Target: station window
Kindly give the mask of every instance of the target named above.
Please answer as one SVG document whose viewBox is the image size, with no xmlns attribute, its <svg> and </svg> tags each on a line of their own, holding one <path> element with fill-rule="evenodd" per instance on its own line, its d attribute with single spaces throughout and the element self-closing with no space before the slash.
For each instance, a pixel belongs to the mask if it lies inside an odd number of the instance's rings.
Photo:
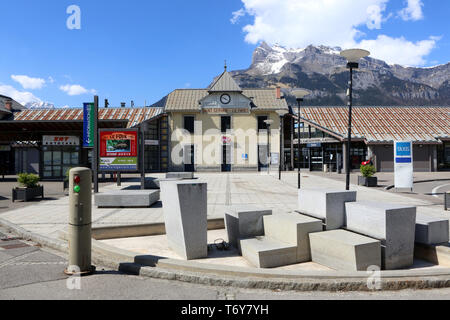
<svg viewBox="0 0 450 320">
<path fill-rule="evenodd" d="M 261 130 L 265 130 L 269 129 L 267 127 L 267 123 L 266 125 L 265 121 L 268 120 L 268 116 L 258 116 L 258 131 Z"/>
<path fill-rule="evenodd" d="M 184 116 L 184 129 L 188 131 L 189 133 L 193 134 L 194 132 L 194 127 L 195 117 L 193 116 Z"/>
<path fill-rule="evenodd" d="M 221 119 L 221 132 L 226 134 L 227 130 L 231 130 L 231 117 L 229 116 L 222 116 Z"/>
</svg>

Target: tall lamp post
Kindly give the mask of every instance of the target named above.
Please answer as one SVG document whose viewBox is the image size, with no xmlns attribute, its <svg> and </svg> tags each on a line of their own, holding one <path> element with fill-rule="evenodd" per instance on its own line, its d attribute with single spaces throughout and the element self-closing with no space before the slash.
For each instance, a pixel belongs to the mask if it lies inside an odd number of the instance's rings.
<svg viewBox="0 0 450 320">
<path fill-rule="evenodd" d="M 277 113 L 280 117 L 280 147 L 279 166 L 279 180 L 281 180 L 282 163 L 281 159 L 284 159 L 284 150 L 283 146 L 284 142 L 283 135 L 284 137 L 284 119 L 285 115 L 289 113 L 289 111 L 285 109 L 281 109 L 276 111 Z"/>
<path fill-rule="evenodd" d="M 359 49 L 348 49 L 350 50 L 345 50 L 340 53 L 342 57 L 346 58 L 347 62 L 347 67 L 350 71 L 350 79 L 348 84 L 349 88 L 347 93 L 348 99 L 349 114 L 348 131 L 348 135 L 346 155 L 346 191 L 350 190 L 350 179 L 351 163 L 350 158 L 351 154 L 352 116 L 353 92 L 353 69 L 359 69 L 359 60 L 370 55 L 370 51 Z"/>
<path fill-rule="evenodd" d="M 300 129 L 301 117 L 301 102 L 303 102 L 305 96 L 309 95 L 310 91 L 303 89 L 293 90 L 293 94 L 296 98 L 298 106 L 298 137 L 298 158 L 297 162 L 298 168 L 298 188 L 300 191 L 301 187 L 301 137 L 300 139 L 301 133 Z"/>
<path fill-rule="evenodd" d="M 272 120 L 266 120 L 264 121 L 267 126 L 268 130 L 268 174 L 270 174 L 271 156 L 270 142 L 271 130 L 271 125 L 275 122 Z"/>
</svg>

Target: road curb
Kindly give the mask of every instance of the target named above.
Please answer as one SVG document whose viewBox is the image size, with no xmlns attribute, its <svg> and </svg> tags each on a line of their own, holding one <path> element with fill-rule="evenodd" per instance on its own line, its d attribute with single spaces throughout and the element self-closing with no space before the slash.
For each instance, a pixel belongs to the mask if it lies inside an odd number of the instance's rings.
<svg viewBox="0 0 450 320">
<path fill-rule="evenodd" d="M 414 181 L 413 184 L 418 184 L 422 183 L 435 182 L 446 181 L 450 181 L 450 179 L 446 178 L 448 179 L 436 179 L 424 180 Z M 386 190 L 390 190 L 396 187 L 394 186 L 396 185 L 391 185 L 384 188 Z"/>
<path fill-rule="evenodd" d="M 369 282 L 374 280 L 373 273 L 361 272 L 294 272 L 275 270 L 257 270 L 248 268 L 221 266 L 188 261 L 182 261 L 149 256 L 139 256 L 132 252 L 110 246 L 93 239 L 92 248 L 92 257 L 93 263 L 114 269 L 128 274 L 159 279 L 172 280 L 189 283 L 205 285 L 255 289 L 293 291 L 371 291 L 368 286 Z M 379 281 L 379 290 L 428 289 L 450 287 L 450 269 L 438 269 L 440 270 L 408 271 L 381 271 Z M 64 253 L 68 253 L 68 245 L 64 240 L 48 238 L 28 231 L 0 217 L 0 224 L 23 238 Z M 61 233 L 62 238 L 66 237 L 65 233 Z M 145 264 L 137 263 L 138 260 Z"/>
</svg>

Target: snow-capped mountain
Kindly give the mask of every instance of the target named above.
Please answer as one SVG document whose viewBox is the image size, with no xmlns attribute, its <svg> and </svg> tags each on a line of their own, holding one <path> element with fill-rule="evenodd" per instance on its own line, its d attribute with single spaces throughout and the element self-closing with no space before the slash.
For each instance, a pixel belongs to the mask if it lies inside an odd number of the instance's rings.
<svg viewBox="0 0 450 320">
<path fill-rule="evenodd" d="M 230 72 L 242 88 L 281 86 L 285 91 L 289 99 L 293 99 L 289 95 L 290 89 L 301 87 L 311 90 L 312 94 L 307 99 L 310 105 L 345 105 L 346 101 L 345 93 L 348 80 L 348 72 L 345 59 L 339 55 L 341 48 L 337 47 L 314 46 L 298 49 L 290 49 L 277 45 L 271 46 L 264 42 L 254 51 L 252 63 L 248 69 Z M 360 67 L 355 73 L 354 83 L 355 95 L 355 104 L 368 105 L 450 105 L 450 63 L 430 68 L 419 68 L 390 65 L 381 60 L 368 57 L 361 60 Z"/>
<path fill-rule="evenodd" d="M 45 102 L 39 101 L 41 102 L 30 102 L 25 104 L 24 107 L 27 109 L 54 109 L 56 108 L 55 105 L 49 102 Z"/>
</svg>

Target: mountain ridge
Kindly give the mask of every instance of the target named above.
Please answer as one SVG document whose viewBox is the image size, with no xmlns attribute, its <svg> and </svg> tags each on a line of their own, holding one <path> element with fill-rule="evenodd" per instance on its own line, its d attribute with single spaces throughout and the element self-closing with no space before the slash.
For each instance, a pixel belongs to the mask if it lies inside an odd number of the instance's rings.
<svg viewBox="0 0 450 320">
<path fill-rule="evenodd" d="M 303 88 L 308 89 L 313 93 L 304 100 L 311 105 L 346 105 L 346 93 L 349 77 L 345 59 L 339 55 L 341 48 L 337 47 L 317 46 L 312 45 L 301 49 L 287 49 L 278 45 L 271 46 L 263 41 L 254 51 L 251 64 L 248 69 L 232 71 L 230 73 L 240 86 L 244 88 L 269 87 L 282 87 L 287 99 L 291 103 L 296 102 L 290 92 L 295 88 Z M 382 60 L 368 57 L 361 60 L 360 67 L 354 74 L 354 105 L 372 105 L 387 106 L 391 105 L 406 106 L 413 106 L 450 105 L 450 63 L 427 68 L 409 67 L 396 64 L 390 65 Z"/>
</svg>

